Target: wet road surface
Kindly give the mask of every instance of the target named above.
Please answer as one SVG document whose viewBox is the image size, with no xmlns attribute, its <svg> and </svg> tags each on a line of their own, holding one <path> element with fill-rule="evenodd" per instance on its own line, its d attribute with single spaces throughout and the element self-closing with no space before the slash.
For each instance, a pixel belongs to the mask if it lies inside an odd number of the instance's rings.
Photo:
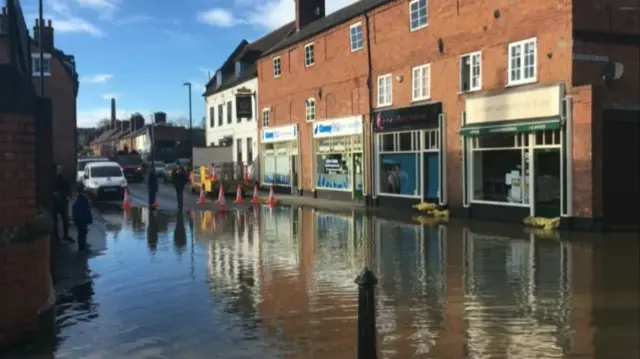
<svg viewBox="0 0 640 359">
<path fill-rule="evenodd" d="M 291 207 L 265 208 L 219 215 L 204 210 L 180 215 L 168 210 L 152 214 L 145 208 L 132 208 L 127 214 L 117 210 L 103 212 L 105 250 L 87 259 L 86 268 L 92 281 L 62 293 L 57 310 L 58 333 L 52 341 L 44 340 L 19 348 L 1 357 L 68 358 L 302 358 L 355 359 L 357 287 L 352 281 L 364 266 L 371 267 L 379 279 L 376 296 L 379 358 L 594 358 L 613 359 L 639 358 L 638 342 L 640 313 L 638 245 L 637 236 L 614 235 L 604 238 L 574 232 L 557 239 L 539 238 L 521 228 L 489 223 L 454 223 L 431 228 L 352 213 L 335 213 Z"/>
</svg>

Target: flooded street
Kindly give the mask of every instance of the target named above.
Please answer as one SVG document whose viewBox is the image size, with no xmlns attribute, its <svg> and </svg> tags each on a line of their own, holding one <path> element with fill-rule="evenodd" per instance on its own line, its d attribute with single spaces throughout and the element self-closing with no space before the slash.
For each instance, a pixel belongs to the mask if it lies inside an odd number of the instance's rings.
<svg viewBox="0 0 640 359">
<path fill-rule="evenodd" d="M 356 359 L 357 288 L 353 279 L 367 265 L 380 279 L 376 289 L 379 358 L 598 358 L 615 359 L 638 358 L 640 305 L 637 235 L 613 235 L 601 238 L 577 232 L 560 238 L 543 238 L 526 232 L 520 226 L 486 223 L 453 223 L 431 228 L 352 213 L 332 213 L 305 208 L 286 207 L 262 208 L 258 212 L 234 213 L 218 216 L 209 211 L 193 212 L 176 218 L 175 212 L 161 212 L 150 216 L 147 209 L 134 208 L 128 213 L 104 213 L 106 249 L 86 262 L 92 281 L 62 294 L 57 310 L 58 333 L 54 343 L 37 343 L 8 356 L 31 354 L 38 358 L 285 358 Z"/>
</svg>

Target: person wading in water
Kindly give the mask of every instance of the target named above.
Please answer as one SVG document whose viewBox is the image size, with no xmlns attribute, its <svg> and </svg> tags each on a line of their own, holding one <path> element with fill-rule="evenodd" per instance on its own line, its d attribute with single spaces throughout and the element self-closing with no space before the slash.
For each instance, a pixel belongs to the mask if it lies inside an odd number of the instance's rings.
<svg viewBox="0 0 640 359">
<path fill-rule="evenodd" d="M 71 190 L 69 182 L 64 177 L 62 173 L 62 166 L 58 165 L 55 167 L 56 173 L 53 186 L 54 194 L 54 215 L 53 213 L 55 236 L 59 243 L 67 242 L 70 243 L 74 243 L 74 240 L 69 235 L 69 201 L 71 198 Z M 58 216 L 61 217 L 63 229 L 63 234 L 62 238 L 59 237 L 58 222 Z"/>
<path fill-rule="evenodd" d="M 171 176 L 171 182 L 173 183 L 176 193 L 178 209 L 183 209 L 183 195 L 185 186 L 189 180 L 187 173 L 183 166 L 177 161 L 176 165 L 172 171 Z"/>
</svg>

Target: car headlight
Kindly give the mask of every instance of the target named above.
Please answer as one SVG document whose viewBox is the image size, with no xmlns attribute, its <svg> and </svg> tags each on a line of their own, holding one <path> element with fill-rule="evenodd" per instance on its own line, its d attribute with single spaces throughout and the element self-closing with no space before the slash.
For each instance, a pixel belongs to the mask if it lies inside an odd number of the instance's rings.
<svg viewBox="0 0 640 359">
<path fill-rule="evenodd" d="M 122 180 L 120 184 L 122 188 L 123 187 L 126 187 L 128 183 L 127 182 L 125 178 L 124 180 Z"/>
<path fill-rule="evenodd" d="M 94 188 L 98 188 L 99 187 L 99 183 L 96 181 L 91 181 L 90 183 L 90 187 Z"/>
</svg>

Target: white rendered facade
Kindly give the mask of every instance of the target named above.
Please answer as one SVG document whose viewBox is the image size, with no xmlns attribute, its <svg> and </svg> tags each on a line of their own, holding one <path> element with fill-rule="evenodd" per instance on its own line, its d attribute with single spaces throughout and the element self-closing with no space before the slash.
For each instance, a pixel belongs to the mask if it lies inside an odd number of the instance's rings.
<svg viewBox="0 0 640 359">
<path fill-rule="evenodd" d="M 258 127 L 258 117 L 256 113 L 258 81 L 256 77 L 249 80 L 208 96 L 205 99 L 206 125 L 206 141 L 207 145 L 218 144 L 228 138 L 232 142 L 234 157 L 234 162 L 253 163 L 258 155 L 258 144 L 259 140 Z M 252 118 L 246 118 L 236 119 L 236 113 L 235 96 L 239 89 L 248 90 L 255 95 L 252 96 Z M 229 109 L 231 110 L 229 118 Z"/>
</svg>

